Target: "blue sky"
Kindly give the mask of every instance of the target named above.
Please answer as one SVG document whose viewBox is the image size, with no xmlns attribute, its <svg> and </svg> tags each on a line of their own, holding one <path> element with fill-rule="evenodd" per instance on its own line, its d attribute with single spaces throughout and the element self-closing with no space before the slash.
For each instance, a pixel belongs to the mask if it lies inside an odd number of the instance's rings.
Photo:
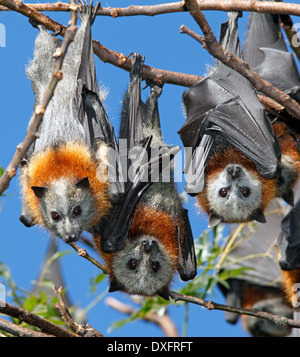
<svg viewBox="0 0 300 357">
<path fill-rule="evenodd" d="M 139 52 L 145 56 L 145 64 L 158 68 L 203 76 L 206 72 L 208 64 L 213 64 L 213 59 L 201 45 L 186 35 L 180 34 L 180 26 L 184 24 L 201 35 L 201 31 L 188 13 L 178 13 L 152 17 L 140 16 L 119 18 L 97 17 L 92 29 L 93 37 L 108 48 L 128 55 L 132 52 Z M 1 84 L 0 89 L 0 166 L 6 167 L 12 157 L 19 142 L 23 140 L 32 111 L 34 100 L 30 82 L 25 75 L 25 67 L 32 56 L 37 30 L 30 25 L 27 18 L 14 12 L 0 12 L 0 23 L 5 26 L 6 47 L 0 47 L 1 64 L 0 69 Z M 30 290 L 32 283 L 36 278 L 49 242 L 48 233 L 37 227 L 28 229 L 20 223 L 19 218 L 21 202 L 18 176 L 12 180 L 5 197 L 0 199 L 0 260 L 9 266 L 16 284 L 24 289 Z M 84 308 L 96 298 L 90 292 L 90 279 L 98 273 L 97 269 L 73 252 L 62 257 L 64 279 L 72 301 Z M 188 336 L 248 336 L 239 323 L 233 327 L 224 321 L 224 311 L 208 311 L 198 306 L 190 305 L 189 315 Z M 163 336 L 161 330 L 152 324 L 141 322 L 129 323 L 123 328 L 108 332 L 108 327 L 114 321 L 125 317 L 104 304 L 106 296 L 88 313 L 89 322 L 106 336 Z M 182 145 L 177 132 L 185 121 L 181 104 L 181 96 L 187 88 L 166 84 L 159 101 L 160 116 L 164 138 L 168 144 Z M 108 115 L 117 132 L 122 97 L 130 78 L 128 73 L 110 64 L 101 62 L 96 56 L 96 68 L 98 81 L 109 89 L 106 105 Z M 194 200 L 190 197 L 186 205 L 189 210 L 193 233 L 196 238 L 207 226 L 206 216 L 197 211 Z M 227 13 L 206 10 L 205 15 L 218 39 L 221 24 L 227 20 Z M 170 311 L 171 316 L 179 327 L 180 334 L 184 318 L 184 308 L 174 306 Z M 60 13 L 48 13 L 47 15 L 67 26 L 70 14 Z M 123 7 L 133 4 L 130 0 L 102 2 L 102 6 Z M 248 12 L 239 21 L 240 37 L 243 44 L 246 28 Z M 128 296 L 116 292 L 109 295 L 134 305 Z M 224 303 L 223 297 L 218 290 L 210 298 L 219 303 Z M 107 280 L 97 287 L 99 295 L 107 288 Z M 138 1 L 139 5 L 161 3 L 160 1 Z M 59 242 L 60 250 L 71 250 L 64 243 Z M 179 182 L 178 188 L 181 193 L 184 188 L 184 184 Z"/>
</svg>

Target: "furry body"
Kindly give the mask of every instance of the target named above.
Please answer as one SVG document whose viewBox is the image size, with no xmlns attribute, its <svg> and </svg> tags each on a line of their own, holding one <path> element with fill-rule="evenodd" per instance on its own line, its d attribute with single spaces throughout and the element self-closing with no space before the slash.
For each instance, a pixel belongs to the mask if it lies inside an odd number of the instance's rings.
<svg viewBox="0 0 300 357">
<path fill-rule="evenodd" d="M 84 85 L 100 96 L 96 81 L 93 57 L 91 50 L 90 21 L 90 13 L 85 13 L 82 17 L 82 23 L 69 49 L 62 68 L 63 78 L 58 84 L 45 113 L 40 129 L 39 136 L 36 140 L 30 154 L 25 157 L 21 172 L 23 203 L 26 209 L 26 214 L 22 214 L 20 219 L 27 225 L 40 224 L 68 242 L 79 239 L 82 230 L 93 232 L 93 228 L 109 210 L 110 204 L 107 178 L 100 181 L 96 178 L 97 166 L 105 155 L 97 154 L 97 160 L 93 147 L 94 143 L 88 130 L 89 126 L 85 121 L 87 117 L 84 111 L 84 101 L 82 95 Z M 27 69 L 27 76 L 31 79 L 35 97 L 35 105 L 39 102 L 47 87 L 53 70 L 54 61 L 53 54 L 62 42 L 51 35 L 41 26 L 35 44 L 34 57 Z M 104 152 L 106 146 L 102 143 Z"/>
<path fill-rule="evenodd" d="M 100 236 L 94 235 L 95 243 L 104 259 L 109 270 L 110 282 L 110 291 L 120 290 L 124 292 L 146 296 L 160 295 L 166 299 L 169 299 L 169 287 L 177 268 L 182 278 L 189 280 L 195 276 L 196 270 L 194 257 L 193 238 L 187 230 L 188 226 L 183 217 L 184 210 L 173 180 L 172 162 L 167 169 L 171 179 L 167 182 L 163 182 L 164 172 L 160 172 L 157 182 L 153 182 L 143 192 L 134 211 L 132 221 L 129 228 L 125 243 L 121 250 L 109 253 L 102 252 Z M 149 97 L 145 104 L 141 101 L 136 100 L 135 93 L 139 94 L 141 77 L 140 73 L 136 73 L 131 75 L 131 81 L 125 94 L 123 102 L 121 121 L 120 138 L 130 138 L 134 132 L 135 138 L 146 138 L 150 135 L 152 136 L 151 147 L 159 147 L 165 145 L 162 138 L 157 101 L 162 89 L 158 85 L 152 84 Z M 183 244 L 188 238 L 191 243 L 190 252 L 193 261 L 191 270 L 182 268 Z M 133 121 L 132 111 L 137 114 L 138 110 L 142 117 L 136 115 Z M 133 67 L 133 71 L 137 70 L 135 66 L 139 64 L 135 58 L 136 63 Z M 141 126 L 142 133 L 137 132 Z M 136 103 L 137 107 L 132 104 Z"/>
</svg>

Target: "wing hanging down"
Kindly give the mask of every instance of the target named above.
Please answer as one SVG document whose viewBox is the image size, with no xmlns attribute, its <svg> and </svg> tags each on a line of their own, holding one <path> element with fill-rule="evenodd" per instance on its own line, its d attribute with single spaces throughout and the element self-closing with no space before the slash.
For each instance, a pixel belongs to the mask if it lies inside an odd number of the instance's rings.
<svg viewBox="0 0 300 357">
<path fill-rule="evenodd" d="M 295 199 L 296 204 L 292 207 L 290 207 L 287 213 L 283 219 L 281 223 L 281 232 L 278 238 L 278 243 L 277 243 L 280 255 L 280 266 L 282 270 L 288 270 L 288 271 L 300 268 L 300 207 L 300 181 L 299 181 L 294 191 Z"/>
<path fill-rule="evenodd" d="M 252 13 L 250 16 L 250 22 L 243 50 L 243 57 L 248 63 L 250 67 L 266 80 L 276 87 L 290 95 L 294 99 L 299 102 L 300 100 L 300 78 L 297 66 L 295 62 L 294 55 L 288 51 L 279 22 L 279 15 L 273 14 L 266 14 Z"/>
<path fill-rule="evenodd" d="M 134 211 L 139 200 L 143 193 L 159 175 L 159 168 L 165 157 L 169 157 L 176 154 L 180 148 L 172 146 L 166 146 L 162 147 L 157 157 L 151 156 L 151 148 L 152 136 L 144 137 L 142 122 L 142 118 L 145 114 L 145 106 L 141 99 L 141 82 L 142 78 L 141 74 L 144 58 L 137 54 L 132 54 L 132 69 L 130 75 L 130 83 L 123 102 L 122 115 L 123 119 L 121 123 L 119 141 L 119 150 L 125 184 L 125 191 L 118 203 L 114 207 L 113 212 L 106 224 L 100 227 L 99 233 L 101 238 L 101 249 L 105 252 L 110 253 L 121 250 L 124 246 L 130 226 L 131 226 Z"/>
<path fill-rule="evenodd" d="M 292 313 L 291 309 L 286 303 L 285 298 L 282 292 L 282 278 L 277 256 L 277 237 L 280 230 L 280 223 L 285 211 L 279 200 L 275 199 L 270 204 L 266 211 L 268 215 L 268 222 L 263 224 L 256 222 L 244 228 L 236 237 L 220 271 L 220 275 L 225 274 L 232 274 L 233 277 L 228 280 L 229 288 L 219 284 L 220 289 L 226 297 L 226 304 L 231 306 L 247 308 L 254 308 L 271 313 L 291 317 Z M 271 322 L 244 316 L 244 324 L 252 335 L 257 336 L 278 336 L 288 334 L 290 331 Z M 234 324 L 238 321 L 240 315 L 226 311 L 225 318 L 227 322 Z M 235 235 L 238 225 L 229 226 L 232 240 Z"/>
<path fill-rule="evenodd" d="M 216 137 L 221 136 L 240 151 L 252 161 L 261 175 L 267 178 L 274 178 L 278 175 L 280 153 L 279 146 L 273 132 L 272 126 L 264 111 L 257 97 L 256 91 L 249 81 L 237 72 L 218 62 L 214 71 L 206 78 L 187 90 L 183 95 L 183 102 L 186 109 L 186 120 L 179 133 L 185 148 L 192 148 L 191 153 L 192 157 L 186 152 L 186 163 L 184 171 L 187 175 L 186 190 L 190 195 L 196 195 L 203 189 L 205 182 L 204 170 L 209 157 L 213 153 Z M 233 12 L 228 14 L 229 20 L 221 26 L 220 45 L 242 59 L 238 33 L 238 21 L 239 13 Z M 193 158 L 204 165 L 196 168 L 196 172 L 189 181 L 189 172 Z"/>
</svg>

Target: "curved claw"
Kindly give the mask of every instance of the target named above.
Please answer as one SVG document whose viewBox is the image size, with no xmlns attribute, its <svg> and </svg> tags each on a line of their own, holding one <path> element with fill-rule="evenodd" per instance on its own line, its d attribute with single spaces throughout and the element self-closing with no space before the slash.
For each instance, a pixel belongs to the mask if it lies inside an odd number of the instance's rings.
<svg viewBox="0 0 300 357">
<path fill-rule="evenodd" d="M 143 56 L 138 53 L 132 52 L 134 53 L 129 54 L 128 58 L 129 57 L 132 57 L 132 65 L 130 73 L 130 77 L 131 79 L 135 76 L 139 77 L 140 75 L 141 77 L 143 66 L 144 66 L 145 56 Z"/>
<path fill-rule="evenodd" d="M 82 0 L 78 0 L 78 5 L 80 6 L 81 10 L 82 11 L 78 11 L 78 15 L 80 19 L 81 20 L 82 20 L 83 16 L 87 14 L 89 15 L 91 25 L 94 23 L 98 9 L 101 7 L 101 3 L 99 2 L 98 1 L 94 9 L 93 6 L 93 0 L 91 0 L 90 5 L 88 5 L 87 0 L 86 0 L 83 2 Z"/>
</svg>

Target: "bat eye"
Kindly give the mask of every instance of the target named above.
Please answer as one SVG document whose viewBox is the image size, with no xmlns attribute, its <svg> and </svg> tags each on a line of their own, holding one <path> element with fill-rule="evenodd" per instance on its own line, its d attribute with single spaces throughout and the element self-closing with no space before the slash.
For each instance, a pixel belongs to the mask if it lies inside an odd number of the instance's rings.
<svg viewBox="0 0 300 357">
<path fill-rule="evenodd" d="M 132 260 L 129 260 L 127 264 L 129 268 L 129 269 L 134 270 L 136 270 L 137 266 L 138 268 L 139 262 L 139 261 L 135 259 L 130 259 Z"/>
<path fill-rule="evenodd" d="M 52 213 L 51 211 L 51 216 L 54 221 L 58 221 L 60 218 L 60 216 L 57 212 L 53 211 Z"/>
<path fill-rule="evenodd" d="M 229 189 L 227 188 L 221 188 L 219 191 L 219 195 L 224 198 L 227 196 Z"/>
<path fill-rule="evenodd" d="M 81 208 L 78 206 L 74 208 L 73 213 L 74 216 L 77 216 L 81 214 Z"/>
<path fill-rule="evenodd" d="M 251 192 L 249 188 L 245 187 L 241 187 L 240 190 L 242 194 L 244 197 L 248 197 L 249 196 Z"/>
<path fill-rule="evenodd" d="M 154 272 L 157 272 L 159 270 L 160 266 L 161 265 L 157 262 L 151 262 L 151 267 Z"/>
</svg>

